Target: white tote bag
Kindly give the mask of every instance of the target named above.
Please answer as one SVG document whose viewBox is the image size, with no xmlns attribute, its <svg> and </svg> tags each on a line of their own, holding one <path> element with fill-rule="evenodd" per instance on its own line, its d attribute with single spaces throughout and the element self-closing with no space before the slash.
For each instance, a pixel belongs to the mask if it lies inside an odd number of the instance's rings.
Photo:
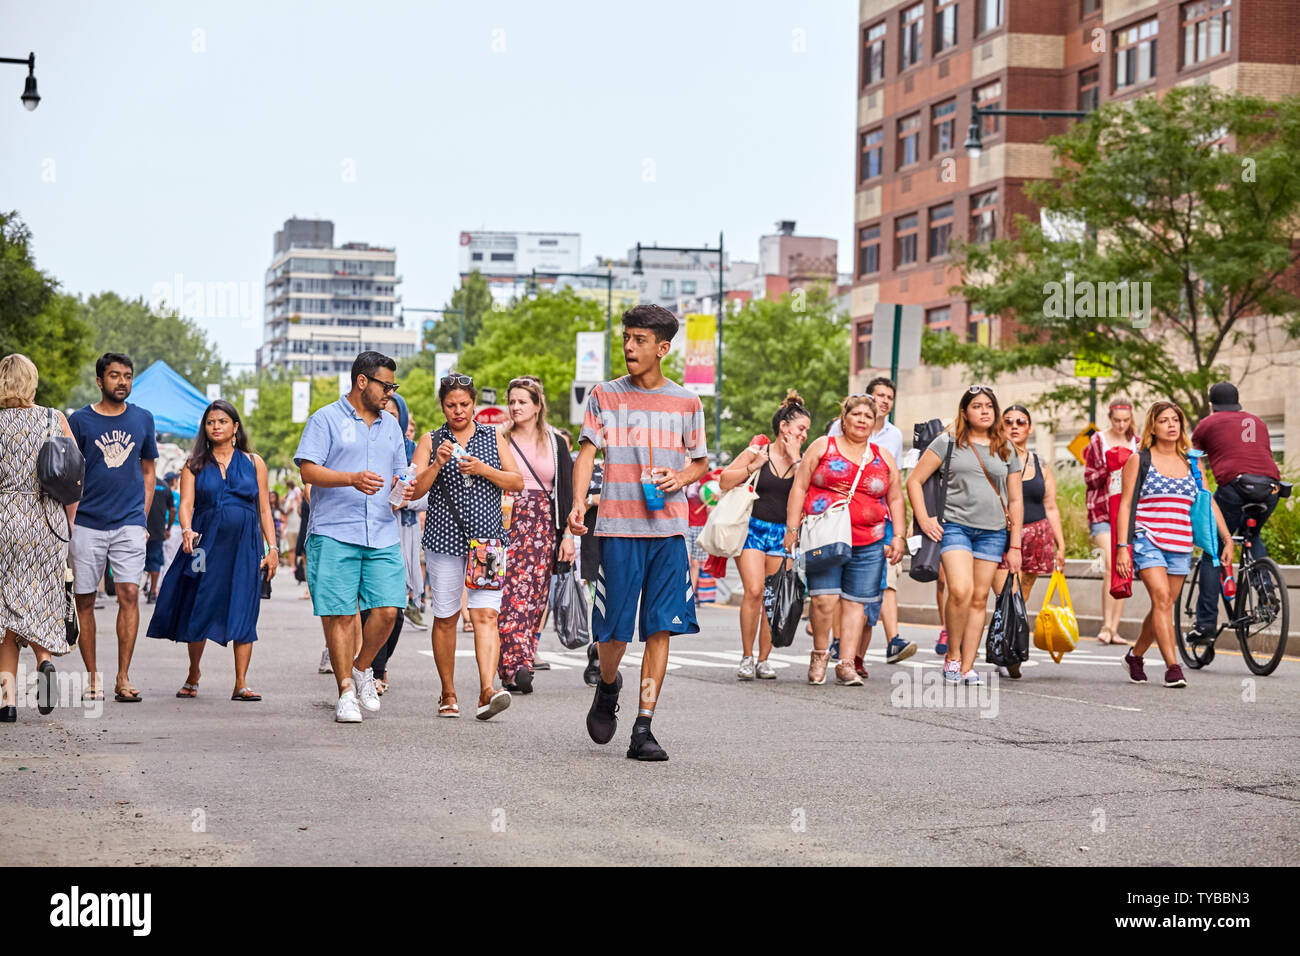
<svg viewBox="0 0 1300 956">
<path fill-rule="evenodd" d="M 748 525 L 754 502 L 758 496 L 755 490 L 761 467 L 749 481 L 728 491 L 710 514 L 698 540 L 701 548 L 710 555 L 733 558 L 740 554 L 748 535 Z"/>
<path fill-rule="evenodd" d="M 800 526 L 799 547 L 803 554 L 806 571 L 819 571 L 845 563 L 850 559 L 852 548 L 852 529 L 849 504 L 857 487 L 867 460 L 872 454 L 872 445 L 868 443 L 847 497 L 831 505 L 819 515 L 806 516 Z"/>
</svg>

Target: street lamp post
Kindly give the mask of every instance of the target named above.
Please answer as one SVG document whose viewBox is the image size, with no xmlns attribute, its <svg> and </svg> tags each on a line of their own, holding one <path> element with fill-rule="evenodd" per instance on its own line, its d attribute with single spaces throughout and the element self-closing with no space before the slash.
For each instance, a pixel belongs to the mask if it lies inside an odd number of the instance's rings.
<svg viewBox="0 0 1300 956">
<path fill-rule="evenodd" d="M 29 71 L 25 84 L 24 91 L 20 98 L 25 108 L 29 111 L 34 111 L 40 101 L 40 97 L 37 91 L 37 82 L 34 75 L 35 61 L 35 55 L 32 51 L 27 59 L 0 58 L 0 63 L 6 63 L 27 66 Z"/>
<path fill-rule="evenodd" d="M 610 354 L 612 330 L 612 291 L 614 278 L 612 269 L 608 270 L 606 274 L 592 273 L 557 272 L 539 272 L 534 268 L 531 273 L 530 290 L 537 290 L 537 278 L 592 278 L 603 279 L 607 286 L 606 341 L 604 352 L 604 380 L 609 381 L 611 377 Z"/>
<path fill-rule="evenodd" d="M 632 271 L 633 275 L 644 275 L 641 254 L 643 249 L 689 253 L 717 253 L 719 262 L 718 287 L 717 344 L 716 342 L 714 395 L 715 401 L 715 447 L 721 464 L 722 379 L 723 325 L 725 309 L 725 281 L 724 234 L 720 230 L 718 247 L 671 247 L 655 245 L 644 245 L 638 241 L 636 248 L 636 257 Z"/>
</svg>

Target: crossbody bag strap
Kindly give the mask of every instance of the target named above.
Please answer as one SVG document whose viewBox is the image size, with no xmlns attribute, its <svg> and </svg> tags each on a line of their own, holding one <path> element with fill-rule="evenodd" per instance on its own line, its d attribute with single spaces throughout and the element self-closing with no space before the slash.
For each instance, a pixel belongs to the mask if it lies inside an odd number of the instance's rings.
<svg viewBox="0 0 1300 956">
<path fill-rule="evenodd" d="M 1011 520 L 1008 506 L 1004 500 L 1001 493 L 984 466 L 982 460 L 973 442 L 970 447 L 988 482 L 995 492 L 1004 513 L 1004 516 L 1008 529 L 1011 527 Z"/>
<path fill-rule="evenodd" d="M 546 487 L 527 458 L 522 449 L 515 441 L 512 436 L 510 443 L 519 454 L 521 458 L 539 486 L 545 490 L 548 496 L 553 498 L 554 494 L 554 480 L 553 480 L 551 489 L 547 490 Z"/>
<path fill-rule="evenodd" d="M 449 493 L 445 483 L 438 486 L 442 497 L 448 508 L 454 521 L 466 542 L 468 547 L 470 536 L 465 526 L 457 508 Z"/>
<path fill-rule="evenodd" d="M 847 502 L 851 502 L 852 498 L 855 493 L 869 457 L 871 457 L 872 444 L 868 441 L 864 450 L 863 456 L 856 473 L 855 478 L 845 500 Z M 838 442 L 837 444 L 837 453 L 838 451 Z"/>
<path fill-rule="evenodd" d="M 951 460 L 955 446 L 955 438 L 950 440 L 949 447 L 945 454 L 942 469 L 940 476 L 939 497 L 936 519 L 939 523 L 943 524 L 949 480 Z"/>
</svg>

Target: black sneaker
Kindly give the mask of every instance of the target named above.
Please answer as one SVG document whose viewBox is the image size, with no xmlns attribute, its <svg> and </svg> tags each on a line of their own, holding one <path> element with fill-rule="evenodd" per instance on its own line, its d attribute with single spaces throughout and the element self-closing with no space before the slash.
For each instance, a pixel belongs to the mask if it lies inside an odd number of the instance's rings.
<svg viewBox="0 0 1300 956">
<path fill-rule="evenodd" d="M 1210 643 L 1212 639 L 1198 627 L 1194 627 L 1187 632 L 1186 637 L 1186 642 L 1190 645 L 1198 645 Z"/>
<path fill-rule="evenodd" d="M 622 685 L 622 675 L 618 674 L 615 683 L 616 690 L 612 693 L 606 693 L 599 682 L 596 687 L 593 702 L 586 719 L 587 730 L 592 740 L 599 744 L 607 744 L 615 734 L 617 725 L 617 713 L 619 709 L 618 698 Z"/>
<path fill-rule="evenodd" d="M 584 671 L 583 676 L 585 683 L 590 686 L 594 686 L 598 684 L 600 680 L 600 672 L 597 647 L 597 643 L 593 642 L 588 647 L 587 653 L 588 657 L 588 664 Z"/>
<path fill-rule="evenodd" d="M 661 761 L 668 760 L 669 756 L 659 744 L 651 732 L 647 729 L 644 733 L 633 733 L 626 757 L 643 761 Z"/>
<path fill-rule="evenodd" d="M 530 694 L 533 690 L 533 673 L 526 667 L 521 666 L 513 676 L 513 682 L 517 687 L 518 691 L 523 694 Z"/>
</svg>

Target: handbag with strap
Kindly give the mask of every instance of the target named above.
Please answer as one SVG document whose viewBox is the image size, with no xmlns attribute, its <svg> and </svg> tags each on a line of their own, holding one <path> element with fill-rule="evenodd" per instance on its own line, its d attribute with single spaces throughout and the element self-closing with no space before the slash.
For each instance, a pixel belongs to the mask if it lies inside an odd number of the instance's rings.
<svg viewBox="0 0 1300 956">
<path fill-rule="evenodd" d="M 748 481 L 729 490 L 709 515 L 705 525 L 699 536 L 698 544 L 707 554 L 727 558 L 733 558 L 739 556 L 747 539 L 749 523 L 754 503 L 758 496 L 756 490 L 760 467 Z"/>
<path fill-rule="evenodd" d="M 465 584 L 468 589 L 499 590 L 503 587 L 506 566 L 507 544 L 500 538 L 474 538 L 468 533 L 460 514 L 445 485 L 440 483 L 438 487 L 451 515 L 467 544 L 468 550 Z"/>
<path fill-rule="evenodd" d="M 920 547 L 910 560 L 909 576 L 914 580 L 924 583 L 936 581 L 939 576 L 941 564 L 942 540 L 936 541 L 923 533 L 918 520 L 913 516 L 914 534 L 922 536 Z M 948 484 L 950 479 L 950 467 L 955 441 L 950 441 L 941 469 L 926 480 L 926 487 L 933 481 L 934 517 L 941 527 L 943 523 Z M 923 496 L 927 489 L 923 485 Z"/>
<path fill-rule="evenodd" d="M 1065 574 L 1060 571 L 1054 571 L 1051 577 L 1042 608 L 1036 617 L 1034 629 L 1034 646 L 1046 651 L 1058 665 L 1064 654 L 1074 650 L 1079 638 L 1079 627 L 1073 610 Z M 1060 599 L 1060 604 L 1051 604 L 1054 594 Z"/>
<path fill-rule="evenodd" d="M 804 557 L 805 571 L 817 572 L 848 562 L 852 552 L 852 526 L 849 506 L 867 462 L 872 455 L 872 444 L 868 441 L 851 487 L 845 498 L 832 504 L 822 514 L 806 516 L 800 526 L 799 545 Z"/>
<path fill-rule="evenodd" d="M 47 496 L 65 507 L 81 500 L 83 488 L 85 467 L 84 458 L 74 438 L 61 434 L 54 410 L 47 407 L 47 427 L 46 436 L 38 451 L 37 462 L 37 477 L 42 495 Z M 67 524 L 69 537 L 63 537 L 50 525 L 48 515 L 42 503 L 41 509 L 44 519 L 52 534 L 62 542 L 69 541 L 71 534 L 70 520 Z"/>
<path fill-rule="evenodd" d="M 1194 450 L 1188 458 L 1190 472 L 1195 482 L 1197 490 L 1190 512 L 1193 535 L 1193 544 L 1203 550 L 1212 560 L 1212 565 L 1217 568 L 1220 564 L 1218 531 L 1213 509 L 1212 494 L 1205 485 L 1199 466 L 1199 458 L 1202 453 Z"/>
</svg>

